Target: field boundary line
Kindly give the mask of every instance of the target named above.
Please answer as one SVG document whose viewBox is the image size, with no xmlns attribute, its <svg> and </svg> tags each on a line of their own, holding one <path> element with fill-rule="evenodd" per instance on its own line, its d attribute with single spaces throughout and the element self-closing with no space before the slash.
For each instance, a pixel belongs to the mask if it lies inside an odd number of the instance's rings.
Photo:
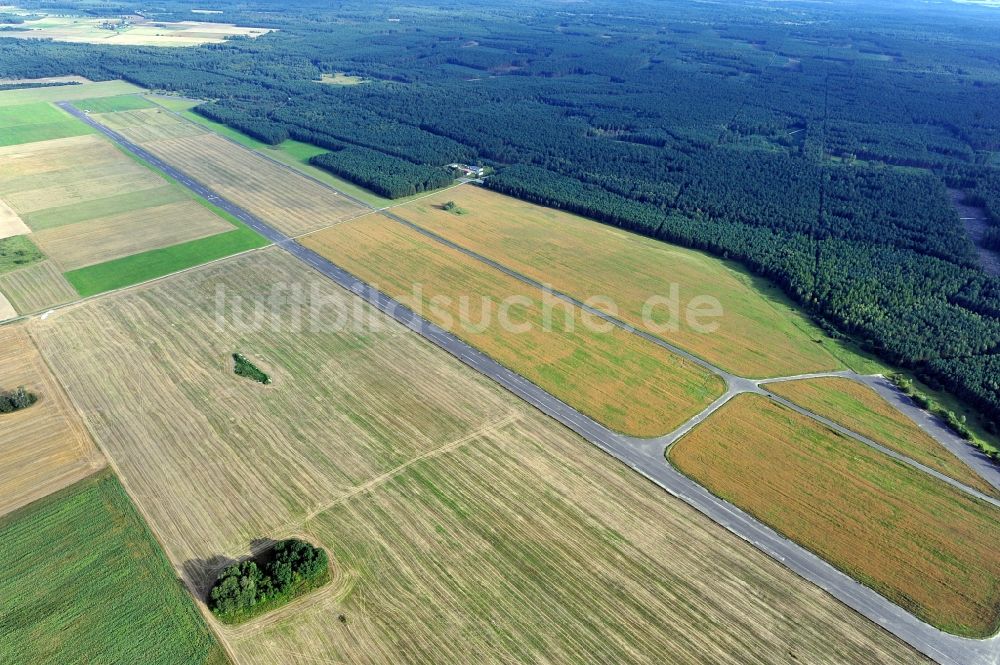
<svg viewBox="0 0 1000 665">
<path fill-rule="evenodd" d="M 214 620 L 203 601 L 199 596 L 197 590 L 192 587 L 180 572 L 164 544 L 166 541 L 158 531 L 152 518 L 141 502 L 137 500 L 137 496 L 114 457 L 101 445 L 83 411 L 66 390 L 60 377 L 52 371 L 47 358 L 39 351 L 44 363 L 48 367 L 59 387 L 63 390 L 92 440 L 107 462 L 107 466 L 115 475 L 132 505 L 142 518 L 147 528 L 163 554 L 171 564 L 176 577 L 188 590 L 192 602 L 202 616 L 211 631 L 233 665 L 241 665 L 235 653 L 216 627 Z M 37 345 L 29 330 L 32 343 Z"/>
<path fill-rule="evenodd" d="M 505 426 L 518 421 L 523 417 L 521 413 L 513 412 L 502 418 L 492 421 L 465 435 L 414 457 L 398 466 L 348 490 L 339 496 L 315 508 L 306 515 L 301 521 L 294 523 L 305 529 L 306 524 L 324 512 L 359 495 L 375 488 L 391 480 L 410 467 L 422 461 L 434 458 L 455 450 L 475 439 L 493 432 Z"/>
</svg>

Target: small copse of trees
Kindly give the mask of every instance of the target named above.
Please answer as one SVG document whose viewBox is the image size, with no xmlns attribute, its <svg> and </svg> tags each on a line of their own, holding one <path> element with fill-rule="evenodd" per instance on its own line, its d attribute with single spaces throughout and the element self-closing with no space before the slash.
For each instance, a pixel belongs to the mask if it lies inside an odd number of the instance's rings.
<svg viewBox="0 0 1000 665">
<path fill-rule="evenodd" d="M 10 413 L 27 408 L 36 403 L 38 399 L 37 395 L 26 390 L 23 386 L 11 391 L 0 391 L 0 414 Z"/>
<path fill-rule="evenodd" d="M 271 382 L 270 376 L 261 370 L 245 356 L 239 353 L 234 353 L 233 356 L 235 374 L 255 381 L 268 386 Z"/>
<path fill-rule="evenodd" d="M 291 539 L 277 542 L 271 549 L 257 557 L 228 567 L 222 573 L 210 591 L 208 602 L 209 607 L 220 620 L 227 623 L 240 623 L 280 606 L 307 592 L 326 584 L 330 580 L 328 558 L 326 551 L 301 540 Z"/>
</svg>

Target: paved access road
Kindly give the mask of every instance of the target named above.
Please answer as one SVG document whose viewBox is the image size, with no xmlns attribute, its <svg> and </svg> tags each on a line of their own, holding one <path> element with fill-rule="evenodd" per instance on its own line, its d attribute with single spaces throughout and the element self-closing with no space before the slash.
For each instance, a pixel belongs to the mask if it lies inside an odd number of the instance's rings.
<svg viewBox="0 0 1000 665">
<path fill-rule="evenodd" d="M 59 104 L 62 108 L 96 129 L 124 148 L 174 178 L 199 195 L 211 201 L 342 287 L 354 293 L 381 311 L 582 436 L 587 440 L 762 551 L 938 662 L 950 665 L 997 665 L 1000 661 L 1000 637 L 984 640 L 972 640 L 944 633 L 930 626 L 734 506 L 718 498 L 671 467 L 663 455 L 666 440 L 678 438 L 678 433 L 651 440 L 633 439 L 611 431 L 465 343 L 316 253 L 304 247 L 132 142 L 67 104 Z M 747 382 L 759 391 L 756 382 L 734 377 L 734 381 L 725 395 L 712 405 L 717 406 L 733 395 L 750 389 Z M 712 411 L 711 407 L 677 431 L 689 429 Z"/>
</svg>

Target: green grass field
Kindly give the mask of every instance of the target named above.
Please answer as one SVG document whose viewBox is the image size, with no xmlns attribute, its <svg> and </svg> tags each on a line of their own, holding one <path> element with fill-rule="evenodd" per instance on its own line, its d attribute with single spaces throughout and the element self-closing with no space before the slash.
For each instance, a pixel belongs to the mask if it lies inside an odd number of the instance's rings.
<svg viewBox="0 0 1000 665">
<path fill-rule="evenodd" d="M 92 133 L 90 128 L 63 111 L 47 103 L 39 102 L 38 103 L 10 106 L 0 106 L 0 127 L 4 128 L 0 135 L 0 146 L 15 145 L 39 141 L 76 136 Z"/>
<path fill-rule="evenodd" d="M 25 267 L 45 259 L 44 254 L 25 236 L 14 236 L 6 239 L 0 239 L 0 274 Z"/>
<path fill-rule="evenodd" d="M 156 106 L 154 103 L 138 95 L 117 95 L 119 96 L 92 98 L 76 101 L 72 104 L 79 109 L 87 111 L 91 113 L 103 113 L 152 108 Z"/>
<path fill-rule="evenodd" d="M 129 256 L 65 273 L 65 277 L 83 298 L 112 290 L 137 284 L 241 252 L 265 246 L 270 242 L 241 223 L 236 230 L 229 232 Z"/>
<path fill-rule="evenodd" d="M 220 665 L 228 661 L 158 545 L 117 480 L 110 472 L 102 472 L 0 519 L 0 605 L 0 662 L 9 663 L 196 663 Z"/>
</svg>

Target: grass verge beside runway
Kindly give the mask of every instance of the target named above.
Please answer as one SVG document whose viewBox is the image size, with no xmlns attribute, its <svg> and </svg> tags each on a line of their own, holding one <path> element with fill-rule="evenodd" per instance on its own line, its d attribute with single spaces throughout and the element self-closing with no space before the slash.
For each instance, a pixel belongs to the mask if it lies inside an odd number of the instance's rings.
<svg viewBox="0 0 1000 665">
<path fill-rule="evenodd" d="M 766 389 L 812 411 L 986 494 L 997 496 L 998 492 L 963 462 L 870 388 L 855 381 L 833 377 L 767 384 Z"/>
<path fill-rule="evenodd" d="M 521 282 L 380 215 L 369 215 L 304 238 L 302 243 L 430 319 L 565 402 L 608 427 L 633 436 L 651 437 L 668 433 L 702 410 L 725 390 L 722 379 L 655 344 L 604 322 L 594 325 L 595 317 Z M 507 303 L 511 305 L 508 325 L 502 320 Z"/>
<path fill-rule="evenodd" d="M 800 314 L 779 289 L 731 264 L 705 254 L 633 234 L 568 213 L 528 203 L 467 184 L 393 209 L 394 213 L 449 240 L 582 301 L 595 296 L 610 296 L 616 307 L 601 307 L 640 329 L 644 329 L 731 372 L 748 377 L 786 376 L 800 373 L 844 368 L 840 357 L 848 353 Z M 715 331 L 706 334 L 685 323 L 684 311 L 688 304 L 707 296 L 717 299 L 724 312 Z M 668 298 L 676 287 L 680 324 L 670 331 L 671 309 L 665 303 L 652 308 L 647 318 L 642 310 L 651 297 Z M 442 208 L 450 200 L 464 213 L 459 215 Z"/>
<path fill-rule="evenodd" d="M 181 663 L 219 665 L 229 662 L 152 536 L 112 473 L 102 472 L 0 519 L 0 594 L 3 609 L 0 636 L 0 661 L 8 663 L 63 663 L 100 661 L 122 663 Z"/>
<path fill-rule="evenodd" d="M 948 632 L 979 639 L 996 633 L 1000 623 L 1000 509 L 969 496 L 935 478 L 892 459 L 852 439 L 837 434 L 814 421 L 756 395 L 739 395 L 671 448 L 668 457 L 681 470 L 716 494 L 746 511 L 927 622 Z"/>
</svg>

